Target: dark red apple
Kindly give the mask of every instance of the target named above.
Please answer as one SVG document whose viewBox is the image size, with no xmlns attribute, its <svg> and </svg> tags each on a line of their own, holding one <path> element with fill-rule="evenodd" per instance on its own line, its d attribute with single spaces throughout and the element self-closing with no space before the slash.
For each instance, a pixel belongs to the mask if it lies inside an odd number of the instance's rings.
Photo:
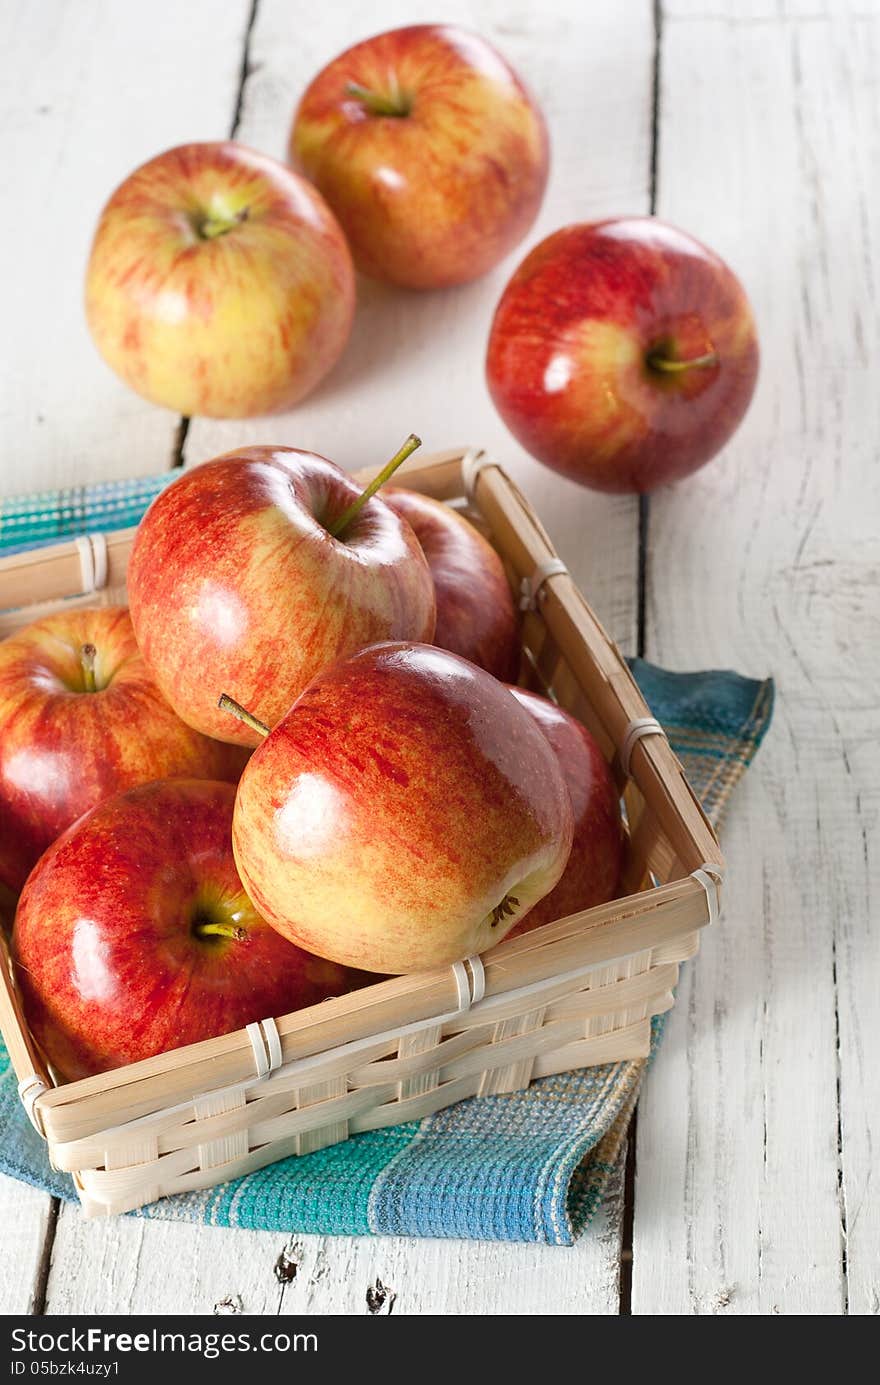
<svg viewBox="0 0 880 1385">
<path fill-rule="evenodd" d="M 511 432 L 534 457 L 577 482 L 608 492 L 646 492 L 691 473 L 712 458 L 736 430 L 751 400 L 758 372 L 758 344 L 752 312 L 740 282 L 723 260 L 689 235 L 653 218 L 635 217 L 564 227 L 531 250 L 510 281 L 496 309 L 488 346 L 487 379 L 492 398 Z"/>
<path fill-rule="evenodd" d="M 477 35 L 448 24 L 416 24 L 383 33 L 354 45 L 329 63 L 312 81 L 299 103 L 290 137 L 290 156 L 296 167 L 317 186 L 339 219 L 361 271 L 409 288 L 432 289 L 467 282 L 486 272 L 521 241 L 538 212 L 546 184 L 549 160 L 547 132 L 541 112 L 510 65 L 491 45 Z"/>
<path fill-rule="evenodd" d="M 401 488 L 389 488 L 382 493 L 387 504 L 409 523 L 425 555 L 434 583 L 436 598 L 436 623 L 433 643 L 472 661 L 504 682 L 516 679 L 520 659 L 519 620 L 501 559 L 493 547 L 472 524 L 448 506 L 420 493 Z"/>
<path fill-rule="evenodd" d="M 250 759 L 237 792 L 232 844 L 243 882 L 262 915 L 296 944 L 351 966 L 379 972 L 411 972 L 451 963 L 490 947 L 559 880 L 568 858 L 572 835 L 572 807 L 555 754 L 533 719 L 491 675 L 449 652 L 424 645 L 385 643 L 368 648 L 318 675 Z"/>
<path fill-rule="evenodd" d="M 128 612 L 121 608 L 102 607 L 59 612 L 22 629 L 0 643 L 0 883 L 16 894 L 41 853 L 71 823 L 108 796 L 140 783 L 171 775 L 236 780 L 247 757 L 243 751 L 199 734 L 184 723 L 166 702 L 139 653 Z"/>
<path fill-rule="evenodd" d="M 595 739 L 583 725 L 563 709 L 542 696 L 517 688 L 511 688 L 511 692 L 533 717 L 553 749 L 572 801 L 574 828 L 572 847 L 564 873 L 552 891 L 541 899 L 507 936 L 512 937 L 609 900 L 615 896 L 622 865 L 623 835 L 618 792 L 609 768 Z"/>
<path fill-rule="evenodd" d="M 13 932 L 13 954 L 29 1026 L 53 1066 L 68 1080 L 115 1068 L 346 992 L 365 980 L 295 947 L 262 919 L 246 895 L 235 868 L 230 841 L 234 789 L 227 784 L 188 780 L 164 780 L 135 788 L 106 801 L 67 831 L 45 854 L 30 877 L 20 899 Z"/>
<path fill-rule="evenodd" d="M 216 707 L 220 693 L 229 693 L 264 722 L 274 726 L 318 670 L 361 647 L 386 639 L 432 639 L 435 621 L 435 589 L 423 554 L 408 524 L 374 496 L 341 531 L 340 523 L 363 495 L 362 489 L 334 463 L 311 453 L 284 447 L 256 446 L 228 454 L 183 474 L 157 497 L 139 525 L 128 569 L 128 588 L 133 624 L 144 658 L 164 694 L 184 722 L 209 735 L 254 746 L 260 737 Z M 408 441 L 385 471 L 406 453 Z"/>
</svg>

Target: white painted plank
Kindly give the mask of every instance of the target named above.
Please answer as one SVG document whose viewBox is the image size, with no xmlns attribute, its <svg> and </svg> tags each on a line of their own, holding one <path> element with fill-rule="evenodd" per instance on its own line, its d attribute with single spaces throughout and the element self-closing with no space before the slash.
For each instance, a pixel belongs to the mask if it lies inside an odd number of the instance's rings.
<svg viewBox="0 0 880 1385">
<path fill-rule="evenodd" d="M 0 1315 L 32 1313 L 39 1281 L 47 1232 L 52 1214 L 49 1196 L 0 1174 L 0 1223 L 3 1227 L 2 1253 L 0 1257 Z"/>
<path fill-rule="evenodd" d="M 521 481 L 621 647 L 635 648 L 637 519 L 634 502 L 591 496 L 527 460 L 501 427 L 482 382 L 482 361 L 492 309 L 516 258 L 480 283 L 448 294 L 417 297 L 363 285 L 354 339 L 337 372 L 296 414 L 249 422 L 193 421 L 185 449 L 191 463 L 245 442 L 273 441 L 313 448 L 352 468 L 386 455 L 412 427 L 431 448 L 472 440 L 496 450 Z M 574 0 L 556 0 L 539 11 L 494 0 L 489 4 L 447 3 L 442 18 L 464 23 L 494 39 L 534 87 L 550 122 L 555 165 L 546 206 L 529 244 L 565 221 L 620 210 L 648 209 L 653 28 L 649 3 L 600 2 L 586 9 Z M 303 1239 L 305 1267 L 284 1296 L 285 1311 L 364 1312 L 366 1287 L 378 1278 L 396 1290 L 395 1312 L 474 1313 L 617 1313 L 621 1197 L 616 1189 L 600 1224 L 573 1251 L 460 1243 L 317 1238 Z M 47 1297 L 48 1312 L 211 1312 L 214 1303 L 239 1294 L 246 1312 L 275 1311 L 277 1285 L 271 1272 L 285 1238 L 155 1223 L 85 1223 L 74 1208 L 62 1209 Z M 296 96 L 317 68 L 348 43 L 377 29 L 374 4 L 319 8 L 305 27 L 295 22 L 286 0 L 259 0 L 239 136 L 249 144 L 281 157 Z M 437 13 L 426 0 L 389 0 L 378 28 L 433 18 Z"/>
<path fill-rule="evenodd" d="M 674 667 L 718 665 L 777 675 L 779 691 L 776 725 L 734 807 L 725 843 L 731 869 L 725 921 L 706 936 L 703 954 L 687 972 L 668 1037 L 640 1107 L 633 1271 L 633 1313 L 837 1314 L 877 1312 L 880 1215 L 870 1179 L 880 1125 L 874 1055 L 880 1042 L 876 913 L 880 764 L 877 723 L 880 659 L 877 624 L 878 512 L 876 360 L 880 346 L 876 291 L 880 222 L 874 179 L 880 145 L 876 76 L 880 42 L 879 12 L 848 18 L 842 7 L 813 8 L 808 17 L 755 5 L 748 21 L 706 18 L 705 6 L 667 6 L 663 28 L 659 211 L 715 246 L 741 272 L 758 312 L 765 357 L 757 399 L 742 431 L 718 463 L 652 502 L 649 557 L 649 656 Z M 838 1188 L 837 1078 L 841 1093 L 842 1185 Z"/>
<path fill-rule="evenodd" d="M 178 425 L 176 416 L 142 402 L 108 371 L 91 345 L 83 310 L 83 278 L 92 234 L 102 205 L 115 186 L 144 159 L 185 140 L 225 137 L 235 109 L 242 38 L 249 10 L 248 0 L 212 6 L 153 0 L 147 5 L 91 0 L 7 0 L 0 14 L 0 138 L 7 195 L 0 230 L 0 256 L 9 271 L 4 279 L 5 361 L 0 384 L 0 422 L 5 440 L 0 468 L 0 493 L 163 470 L 169 463 Z"/>
<path fill-rule="evenodd" d="M 522 246 L 482 280 L 452 291 L 424 294 L 404 292 L 360 279 L 358 309 L 352 339 L 341 361 L 321 388 L 290 414 L 245 421 L 194 420 L 185 446 L 187 463 L 198 462 L 248 442 L 276 442 L 316 450 L 350 469 L 387 459 L 410 429 L 422 436 L 426 451 L 470 441 L 492 450 L 510 468 L 535 503 L 564 556 L 620 644 L 632 649 L 635 615 L 637 514 L 633 500 L 593 495 L 541 468 L 510 437 L 494 410 L 483 381 L 483 362 L 491 317 L 505 282 L 528 248 L 561 224 L 622 210 L 648 210 L 653 24 L 648 0 L 632 0 L 624 7 L 610 0 L 585 6 L 578 0 L 554 0 L 539 7 L 511 6 L 507 0 L 453 0 L 441 8 L 444 21 L 465 24 L 495 42 L 529 83 L 548 118 L 552 148 L 551 180 L 540 218 Z M 311 76 L 341 49 L 381 28 L 437 19 L 431 0 L 389 0 L 378 13 L 373 0 L 321 8 L 306 26 L 295 23 L 287 0 L 260 0 L 251 46 L 252 75 L 247 84 L 240 139 L 283 160 L 295 103 Z"/>
<path fill-rule="evenodd" d="M 620 1236 L 620 1188 L 615 1184 L 589 1235 L 573 1249 L 455 1241 L 413 1241 L 403 1238 L 302 1237 L 126 1219 L 87 1223 L 72 1209 L 66 1209 L 59 1221 L 46 1309 L 50 1314 L 332 1314 L 352 1316 L 371 1313 L 420 1315 L 617 1314 L 618 1307 L 617 1261 Z"/>
<path fill-rule="evenodd" d="M 159 471 L 169 465 L 178 419 L 137 399 L 101 363 L 89 342 L 82 306 L 82 280 L 92 230 L 105 197 L 122 177 L 148 156 L 185 139 L 226 135 L 235 109 L 242 38 L 249 10 L 247 0 L 207 9 L 158 0 L 144 6 L 86 0 L 11 0 L 0 9 L 0 146 L 7 194 L 0 226 L 0 255 L 8 271 L 4 280 L 4 367 L 0 384 L 0 421 L 5 439 L 0 467 L 0 493 Z M 0 1179 L 0 1222 L 4 1227 L 4 1254 L 0 1259 L 0 1312 L 26 1311 L 34 1296 L 50 1205 L 49 1198 L 9 1179 Z"/>
<path fill-rule="evenodd" d="M 386 1297 L 382 1311 L 411 1315 L 542 1316 L 565 1315 L 616 1315 L 619 1310 L 619 1260 L 623 1198 L 622 1180 L 618 1173 L 590 1230 L 573 1248 L 437 1240 L 414 1242 L 402 1238 L 319 1240 L 302 1282 L 299 1278 L 285 1291 L 283 1313 L 363 1314 L 367 1309 L 368 1291 L 379 1284 L 394 1295 L 393 1306 Z"/>
</svg>

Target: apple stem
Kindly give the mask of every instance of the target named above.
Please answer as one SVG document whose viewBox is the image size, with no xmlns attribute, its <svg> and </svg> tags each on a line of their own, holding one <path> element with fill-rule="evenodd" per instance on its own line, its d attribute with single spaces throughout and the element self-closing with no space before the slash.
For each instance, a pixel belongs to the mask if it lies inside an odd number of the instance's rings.
<svg viewBox="0 0 880 1385">
<path fill-rule="evenodd" d="M 208 214 L 195 222 L 195 229 L 200 239 L 211 240 L 225 234 L 247 220 L 249 215 L 249 208 L 245 207 L 237 213 L 231 216 L 214 215 Z"/>
<path fill-rule="evenodd" d="M 243 940 L 247 935 L 247 930 L 234 924 L 220 921 L 213 921 L 203 920 L 197 922 L 192 929 L 195 935 L 200 938 L 217 936 L 237 940 Z"/>
<path fill-rule="evenodd" d="M 405 442 L 385 466 L 346 510 L 333 523 L 326 526 L 332 536 L 338 538 L 358 515 L 368 501 L 390 478 L 402 463 L 421 446 L 421 441 L 415 434 L 410 434 Z"/>
<path fill-rule="evenodd" d="M 694 368 L 706 368 L 718 364 L 718 356 L 716 352 L 710 352 L 695 358 L 679 360 L 664 356 L 659 353 L 651 353 L 647 358 L 649 367 L 667 373 L 681 373 Z"/>
<path fill-rule="evenodd" d="M 389 90 L 387 95 L 350 81 L 346 86 L 346 94 L 354 97 L 361 102 L 371 115 L 401 118 L 410 114 L 412 107 L 411 99 L 402 92 L 395 76 L 389 74 Z"/>
<path fill-rule="evenodd" d="M 219 708 L 230 713 L 264 738 L 269 735 L 270 728 L 240 704 L 224 692 L 220 697 L 217 704 Z"/>
<path fill-rule="evenodd" d="M 95 645 L 87 642 L 80 647 L 80 659 L 84 684 L 84 690 L 89 693 L 97 692 L 97 686 L 95 672 L 95 664 L 97 652 Z"/>
</svg>

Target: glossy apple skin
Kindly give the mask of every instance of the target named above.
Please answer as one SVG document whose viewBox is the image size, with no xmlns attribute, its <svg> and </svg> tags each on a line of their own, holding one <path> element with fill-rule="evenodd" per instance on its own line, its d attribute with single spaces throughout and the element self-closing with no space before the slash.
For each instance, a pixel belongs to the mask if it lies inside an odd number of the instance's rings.
<svg viewBox="0 0 880 1385">
<path fill-rule="evenodd" d="M 340 220 L 360 270 L 373 277 L 414 289 L 435 289 L 465 282 L 481 276 L 514 248 L 531 226 L 543 198 L 549 166 L 548 139 L 543 117 L 517 75 L 495 49 L 476 35 L 450 25 L 415 25 L 387 32 L 353 46 L 330 63 L 313 80 L 299 103 L 290 137 L 290 160 L 319 188 Z M 406 115 L 373 115 L 362 100 L 346 92 L 350 82 L 386 96 L 396 85 L 412 106 Z"/>
<path fill-rule="evenodd" d="M 433 643 L 475 663 L 504 682 L 516 678 L 520 660 L 519 620 L 500 556 L 478 530 L 450 507 L 422 494 L 402 488 L 387 488 L 382 492 L 386 503 L 409 523 L 426 557 L 434 583 L 436 598 L 436 624 Z"/>
<path fill-rule="evenodd" d="M 409 526 L 375 496 L 338 541 L 315 516 L 332 521 L 359 495 L 362 489 L 334 464 L 313 454 L 283 447 L 251 447 L 186 472 L 156 498 L 138 528 L 128 570 L 128 591 L 134 627 L 143 656 L 169 702 L 187 723 L 206 734 L 240 744 L 255 745 L 260 737 L 216 706 L 221 692 L 229 694 L 270 727 L 275 725 L 318 670 L 361 647 L 386 639 L 432 639 L 435 621 L 435 596 L 426 560 Z"/>
<path fill-rule="evenodd" d="M 38 857 L 60 833 L 90 808 L 116 792 L 153 779 L 174 775 L 236 781 L 246 760 L 245 752 L 200 735 L 179 719 L 163 697 L 139 653 L 128 612 L 122 608 L 102 607 L 61 612 L 34 623 L 0 642 L 0 883 L 16 894 Z M 80 650 L 89 643 L 96 649 L 95 672 L 99 691 L 85 692 Z"/>
<path fill-rule="evenodd" d="M 19 902 L 13 934 L 13 956 L 31 1031 L 54 1066 L 69 1080 L 131 1063 L 344 993 L 366 980 L 292 946 L 261 918 L 246 895 L 235 869 L 229 840 L 235 790 L 228 784 L 189 780 L 165 780 L 134 788 L 105 802 L 72 827 L 48 851 L 30 877 Z M 231 924 L 244 931 L 242 938 L 199 938 L 193 930 L 199 918 Z"/>
<path fill-rule="evenodd" d="M 616 895 L 622 866 L 624 840 L 618 793 L 613 777 L 596 740 L 585 727 L 565 710 L 543 697 L 520 688 L 510 688 L 513 695 L 532 716 L 546 737 L 555 754 L 572 802 L 574 826 L 572 847 L 564 873 L 552 891 L 541 899 L 523 920 L 512 929 L 508 937 L 516 936 L 558 919 L 608 901 Z"/>
<path fill-rule="evenodd" d="M 489 340 L 486 368 L 491 397 L 511 432 L 534 457 L 573 480 L 604 492 L 644 493 L 685 476 L 709 461 L 730 438 L 747 410 L 757 380 L 759 353 L 754 319 L 742 286 L 725 262 L 692 237 L 653 218 L 637 217 L 567 227 L 554 233 L 532 250 L 512 277 L 496 309 Z M 717 362 L 667 374 L 648 363 L 648 356 L 656 350 L 679 361 L 715 354 Z"/>
<path fill-rule="evenodd" d="M 243 417 L 290 408 L 314 388 L 337 360 L 349 335 L 355 300 L 353 265 L 343 234 L 318 192 L 284 165 L 232 142 L 188 144 L 165 152 L 137 169 L 115 191 L 99 216 L 86 277 L 86 313 L 94 341 L 105 361 L 133 389 L 151 401 L 188 416 Z M 228 224 L 230 229 L 208 238 L 197 228 Z"/>
<path fill-rule="evenodd" d="M 485 950 L 506 934 L 516 918 L 552 888 L 564 870 L 572 840 L 572 805 L 554 754 L 539 728 L 503 685 L 479 668 L 445 651 L 421 645 L 386 643 L 363 651 L 318 676 L 251 759 L 238 788 L 233 825 L 233 847 L 240 874 L 261 913 L 288 938 L 308 950 L 367 971 L 402 973 L 437 967 Z"/>
</svg>

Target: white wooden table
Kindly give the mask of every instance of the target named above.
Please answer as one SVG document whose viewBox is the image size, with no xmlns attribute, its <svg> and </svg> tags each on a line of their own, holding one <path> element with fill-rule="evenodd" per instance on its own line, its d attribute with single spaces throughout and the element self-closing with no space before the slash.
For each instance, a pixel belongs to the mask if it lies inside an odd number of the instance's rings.
<svg viewBox="0 0 880 1385">
<path fill-rule="evenodd" d="M 731 812 L 724 840 L 731 868 L 725 917 L 685 975 L 667 1038 L 640 1106 L 627 1179 L 619 1177 L 595 1226 L 574 1250 L 399 1240 L 304 1238 L 139 1221 L 84 1222 L 76 1209 L 8 1181 L 0 1183 L 0 1312 L 367 1313 L 366 1289 L 378 1278 L 395 1292 L 395 1313 L 501 1314 L 878 1313 L 880 1309 L 880 1210 L 872 1166 L 880 1136 L 878 937 L 880 818 L 880 489 L 878 396 L 880 243 L 880 4 L 873 0 L 659 0 L 547 0 L 540 6 L 509 0 L 350 0 L 344 7 L 293 0 L 149 0 L 6 0 L 0 11 L 0 126 L 6 194 L 0 226 L 5 264 L 2 487 L 7 491 L 149 472 L 200 461 L 244 441 L 276 441 L 313 448 L 352 468 L 382 459 L 411 427 L 432 447 L 471 441 L 496 450 L 519 478 L 620 646 L 678 669 L 721 665 L 778 679 L 776 724 Z M 740 271 L 757 310 L 763 345 L 763 376 L 747 422 L 719 460 L 684 484 L 639 503 L 584 493 L 534 464 L 508 438 L 484 391 L 481 362 L 491 310 L 512 264 L 458 292 L 413 298 L 364 283 L 352 345 L 329 381 L 294 414 L 269 421 L 188 425 L 132 396 L 100 363 L 87 338 L 80 293 L 90 234 L 104 196 L 140 161 L 174 143 L 231 135 L 282 158 L 295 96 L 316 68 L 357 36 L 439 14 L 485 32 L 529 79 L 549 118 L 555 155 L 549 194 L 529 244 L 566 221 L 652 209 L 705 239 Z M 275 1273 L 281 1252 L 298 1267 L 294 1277 Z"/>
</svg>

